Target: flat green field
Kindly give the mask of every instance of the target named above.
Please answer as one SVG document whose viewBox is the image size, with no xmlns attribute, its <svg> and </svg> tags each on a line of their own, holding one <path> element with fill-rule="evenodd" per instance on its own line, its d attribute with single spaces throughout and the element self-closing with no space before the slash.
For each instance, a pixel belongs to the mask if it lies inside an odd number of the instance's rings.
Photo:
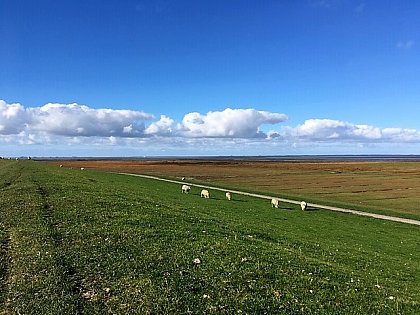
<svg viewBox="0 0 420 315">
<path fill-rule="evenodd" d="M 104 161 L 57 161 L 51 163 L 62 164 L 66 167 L 84 168 L 122 172 L 126 172 L 179 178 L 184 177 L 189 181 L 225 187 L 232 189 L 244 190 L 299 200 L 303 199 L 309 202 L 371 212 L 420 220 L 420 162 L 414 161 L 286 161 L 218 160 L 206 160 L 202 159 L 192 160 L 181 159 L 179 160 L 131 161 L 108 160 Z"/>
<path fill-rule="evenodd" d="M 180 185 L 96 171 L 62 168 L 32 161 L 0 161 L 0 314 L 420 314 L 420 228 L 416 226 L 321 210 L 303 212 L 293 205 L 282 204 L 280 209 L 273 209 L 266 200 L 237 196 L 230 202 L 225 200 L 222 192 L 211 192 L 212 199 L 201 199 L 197 188 L 187 195 L 181 193 Z"/>
</svg>

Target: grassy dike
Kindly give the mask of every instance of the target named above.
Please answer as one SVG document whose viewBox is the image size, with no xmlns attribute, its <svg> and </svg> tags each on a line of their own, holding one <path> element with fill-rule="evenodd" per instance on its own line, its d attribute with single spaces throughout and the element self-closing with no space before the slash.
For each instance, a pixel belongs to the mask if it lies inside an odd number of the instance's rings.
<svg viewBox="0 0 420 315">
<path fill-rule="evenodd" d="M 320 210 L 302 212 L 295 206 L 282 204 L 280 209 L 272 209 L 268 201 L 236 195 L 231 203 L 225 200 L 222 192 L 213 192 L 210 200 L 201 199 L 197 187 L 189 195 L 181 194 L 179 185 L 120 175 L 55 167 L 32 161 L 0 161 L 0 314 L 239 314 L 420 314 L 420 229 L 415 226 Z"/>
</svg>

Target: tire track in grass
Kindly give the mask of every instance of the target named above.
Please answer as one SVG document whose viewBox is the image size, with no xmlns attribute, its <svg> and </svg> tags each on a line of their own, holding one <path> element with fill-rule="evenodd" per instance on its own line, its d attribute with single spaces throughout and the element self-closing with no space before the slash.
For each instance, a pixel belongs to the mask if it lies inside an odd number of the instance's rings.
<svg viewBox="0 0 420 315">
<path fill-rule="evenodd" d="M 7 294 L 7 279 L 9 272 L 10 258 L 9 254 L 10 244 L 10 236 L 9 231 L 5 230 L 5 226 L 0 222 L 0 311 L 2 305 L 5 305 Z"/>
<path fill-rule="evenodd" d="M 82 285 L 82 279 L 73 266 L 71 260 L 66 257 L 65 238 L 58 225 L 61 221 L 56 221 L 54 203 L 50 199 L 48 188 L 44 181 L 49 179 L 39 178 L 37 173 L 33 173 L 33 169 L 26 166 L 31 164 L 8 164 L 7 167 L 0 167 L 0 175 L 4 184 L 0 183 L 0 191 L 2 195 L 0 202 L 0 314 L 79 314 L 90 313 L 85 309 L 89 307 L 83 295 L 85 290 Z"/>
<path fill-rule="evenodd" d="M 4 222 L 0 222 L 0 314 L 8 314 L 8 308 L 9 304 L 8 299 L 8 294 L 9 286 L 7 282 L 9 275 L 9 271 L 11 262 L 10 251 L 11 241 L 11 237 L 10 232 Z M 13 173 L 9 172 L 10 164 L 2 165 L 1 171 L 5 171 L 5 173 L 2 172 L 2 181 L 0 184 L 0 190 L 3 197 L 0 203 L 1 210 L 4 210 L 8 200 L 3 196 L 7 195 L 7 191 L 17 182 L 18 182 L 22 175 L 22 168 L 18 168 L 17 172 Z M 0 210 L 0 219 L 3 219 L 3 215 L 7 215 L 6 213 L 2 214 Z M 15 161 L 13 165 L 17 164 Z"/>
<path fill-rule="evenodd" d="M 45 188 L 44 188 L 38 183 L 36 183 L 38 192 L 42 199 L 42 219 L 46 227 L 48 235 L 52 243 L 54 250 L 58 252 L 54 256 L 55 263 L 61 271 L 62 288 L 68 292 L 68 294 L 75 296 L 74 303 L 76 314 L 83 314 L 83 308 L 81 300 L 81 296 L 83 289 L 81 282 L 74 268 L 68 261 L 60 250 L 62 245 L 63 235 L 59 232 L 53 219 L 53 215 L 52 211 L 53 207 L 48 201 L 48 194 Z"/>
<path fill-rule="evenodd" d="M 127 173 L 120 172 L 116 174 L 134 176 L 173 183 L 178 184 L 184 184 L 192 186 L 197 187 L 221 191 L 225 192 L 229 191 L 233 193 L 253 197 L 271 200 L 272 198 L 276 198 L 280 201 L 292 204 L 300 205 L 300 201 L 277 197 L 278 196 L 272 196 L 260 194 L 246 192 L 235 190 L 225 189 L 217 187 L 198 184 L 162 178 L 155 176 L 148 175 Z M 311 208 L 315 208 L 339 212 L 348 213 L 356 215 L 370 217 L 384 220 L 397 222 L 415 225 L 420 226 L 420 221 L 418 220 L 396 217 L 361 211 L 331 206 L 323 205 L 312 203 L 307 203 L 307 206 Z"/>
</svg>

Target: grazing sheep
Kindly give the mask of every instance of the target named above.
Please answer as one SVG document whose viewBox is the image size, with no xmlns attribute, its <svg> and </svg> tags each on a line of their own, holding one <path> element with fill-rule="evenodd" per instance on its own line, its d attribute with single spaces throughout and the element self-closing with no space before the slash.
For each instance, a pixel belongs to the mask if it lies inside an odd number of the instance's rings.
<svg viewBox="0 0 420 315">
<path fill-rule="evenodd" d="M 60 166 L 60 168 L 64 166 L 61 164 L 60 164 L 59 168 Z"/>
<path fill-rule="evenodd" d="M 301 208 L 303 211 L 306 210 L 307 207 L 307 203 L 304 201 L 303 200 L 300 204 Z"/>
<path fill-rule="evenodd" d="M 185 181 L 187 179 L 184 177 L 182 177 L 182 181 Z"/>
<path fill-rule="evenodd" d="M 279 200 L 276 198 L 272 198 L 271 201 L 271 206 L 277 208 L 279 207 Z"/>
<path fill-rule="evenodd" d="M 208 199 L 210 196 L 209 191 L 204 189 L 201 191 L 201 192 L 200 196 L 206 199 Z"/>
<path fill-rule="evenodd" d="M 226 192 L 225 197 L 226 195 L 226 199 L 230 201 L 232 197 L 232 196 L 231 192 Z"/>
<path fill-rule="evenodd" d="M 81 167 L 80 170 L 85 170 L 85 168 L 83 167 Z"/>
<path fill-rule="evenodd" d="M 191 187 L 187 185 L 182 185 L 182 193 L 188 193 L 191 189 Z"/>
</svg>

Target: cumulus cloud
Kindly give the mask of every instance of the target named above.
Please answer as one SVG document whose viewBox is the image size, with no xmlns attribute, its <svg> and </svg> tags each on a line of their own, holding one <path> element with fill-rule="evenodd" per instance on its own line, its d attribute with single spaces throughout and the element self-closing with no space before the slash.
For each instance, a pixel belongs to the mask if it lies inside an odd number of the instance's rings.
<svg viewBox="0 0 420 315">
<path fill-rule="evenodd" d="M 50 103 L 41 107 L 29 109 L 32 120 L 28 127 L 28 130 L 42 132 L 55 135 L 70 136 L 100 136 L 104 137 L 113 136 L 123 137 L 132 136 L 137 136 L 143 133 L 144 129 L 144 122 L 153 118 L 152 115 L 140 111 L 124 110 L 102 109 L 93 109 L 83 105 L 73 104 L 54 104 Z"/>
<path fill-rule="evenodd" d="M 415 129 L 399 128 L 381 128 L 365 124 L 356 124 L 340 120 L 324 119 L 309 119 L 296 126 L 284 126 L 275 130 L 276 124 L 286 121 L 288 117 L 284 114 L 253 109 L 234 109 L 228 108 L 222 111 L 211 111 L 205 114 L 194 112 L 186 113 L 179 123 L 166 115 L 161 115 L 159 119 L 143 111 L 102 109 L 94 109 L 84 105 L 74 104 L 55 104 L 51 103 L 38 107 L 26 108 L 20 104 L 8 104 L 0 99 L 0 143 L 10 146 L 19 145 L 24 146 L 35 145 L 60 147 L 67 146 L 72 147 L 95 148 L 99 150 L 107 150 L 113 148 L 142 148 L 162 152 L 177 152 L 187 148 L 194 152 L 213 154 L 251 152 L 260 154 L 264 150 L 274 151 L 280 147 L 292 149 L 297 146 L 308 148 L 337 146 L 363 146 L 420 144 L 420 131 Z M 272 125 L 270 131 L 264 131 L 267 125 Z"/>
<path fill-rule="evenodd" d="M 393 142 L 420 142 L 420 132 L 415 129 L 397 128 L 383 128 L 382 131 L 383 138 L 389 140 Z"/>
<path fill-rule="evenodd" d="M 265 111 L 258 111 L 254 109 L 232 109 L 228 108 L 223 111 L 213 111 L 209 112 L 205 115 L 195 112 L 189 113 L 185 115 L 182 121 L 178 126 L 178 129 L 183 136 L 190 137 L 204 137 L 227 138 L 264 138 L 268 136 L 260 130 L 261 125 L 266 124 L 275 124 L 287 120 L 287 115 L 279 113 L 273 113 Z"/>
<path fill-rule="evenodd" d="M 6 135 L 17 134 L 23 131 L 27 125 L 31 122 L 31 118 L 29 113 L 22 105 L 18 103 L 12 104 L 8 104 L 4 101 L 0 99 L 0 135 Z"/>
<path fill-rule="evenodd" d="M 234 109 L 228 108 L 222 111 L 213 111 L 203 114 L 196 112 L 187 113 L 180 123 L 165 115 L 161 115 L 159 120 L 155 121 L 154 116 L 142 111 L 106 109 L 96 109 L 74 103 L 70 104 L 49 103 L 39 107 L 26 108 L 20 104 L 8 104 L 0 99 L 0 135 L 19 135 L 19 139 L 27 138 L 31 143 L 35 143 L 38 138 L 41 142 L 49 141 L 53 137 L 65 137 L 71 143 L 78 143 L 82 137 L 101 138 L 113 137 L 113 139 L 122 138 L 178 137 L 183 138 L 223 138 L 254 139 L 273 138 L 278 136 L 273 131 L 266 135 L 260 128 L 266 124 L 276 124 L 284 121 L 288 118 L 285 114 L 260 111 L 253 109 Z"/>
<path fill-rule="evenodd" d="M 284 136 L 288 138 L 309 141 L 335 142 L 346 141 L 371 143 L 376 142 L 420 142 L 420 132 L 414 129 L 394 128 L 386 128 L 382 129 L 377 127 L 360 124 L 354 124 L 344 121 L 325 119 L 308 119 L 303 124 L 293 128 L 289 127 L 284 127 Z"/>
<path fill-rule="evenodd" d="M 167 136 L 172 134 L 173 130 L 173 126 L 175 123 L 175 121 L 169 117 L 165 116 L 166 115 L 161 115 L 160 120 L 156 122 L 154 122 L 149 126 L 145 129 L 145 134 L 150 135 Z"/>
</svg>

